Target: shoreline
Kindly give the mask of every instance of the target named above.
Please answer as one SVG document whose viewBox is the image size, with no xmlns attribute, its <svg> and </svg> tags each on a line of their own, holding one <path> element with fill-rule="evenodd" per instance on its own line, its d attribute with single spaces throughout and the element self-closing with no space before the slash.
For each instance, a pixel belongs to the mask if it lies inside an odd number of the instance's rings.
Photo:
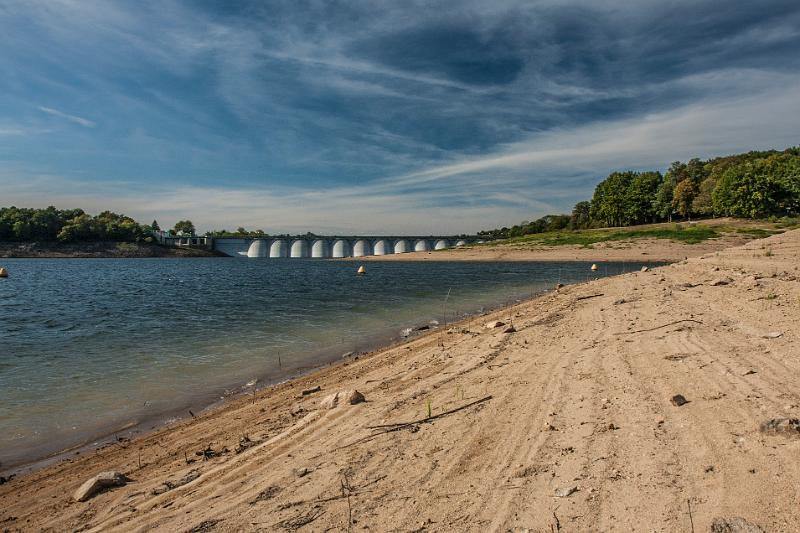
<svg viewBox="0 0 800 533">
<path fill-rule="evenodd" d="M 6 241 L 0 243 L 0 260 L 5 259 L 140 259 L 163 258 L 197 258 L 228 257 L 215 251 L 195 248 L 176 248 L 150 243 L 135 243 L 112 241 L 90 241 L 78 243 L 65 243 L 38 241 L 26 242 L 14 242 Z"/>
<path fill-rule="evenodd" d="M 283 372 L 266 371 L 254 376 L 256 386 L 248 387 L 240 382 L 232 383 L 213 388 L 216 392 L 206 394 L 206 401 L 197 397 L 187 400 L 181 407 L 147 416 L 138 421 L 126 422 L 117 427 L 100 429 L 93 432 L 88 430 L 79 442 L 40 456 L 32 456 L 19 462 L 0 464 L 0 476 L 26 476 L 68 459 L 72 456 L 103 449 L 119 442 L 145 438 L 159 432 L 169 431 L 175 426 L 201 416 L 213 416 L 218 411 L 225 409 L 231 402 L 246 401 L 253 396 L 253 390 L 258 394 L 267 394 L 270 389 L 340 365 L 345 365 L 350 361 L 402 346 L 421 338 L 443 332 L 441 326 L 433 326 L 424 330 L 417 329 L 430 324 L 421 323 L 407 326 L 412 331 L 407 337 L 395 336 L 389 332 L 377 333 L 365 341 L 368 350 L 340 354 L 334 353 L 335 349 L 318 351 L 318 363 L 296 366 Z M 484 311 L 468 314 L 448 324 L 448 328 L 459 327 L 464 323 L 500 312 L 521 303 L 534 300 L 549 293 L 554 289 L 545 289 L 530 296 L 523 296 L 513 301 L 487 307 Z M 197 413 L 192 417 L 186 417 L 190 413 Z M 578 282 L 566 286 L 570 286 L 586 282 Z"/>
<path fill-rule="evenodd" d="M 686 499 L 693 499 L 694 524 L 700 531 L 718 517 L 741 517 L 768 530 L 789 531 L 800 518 L 795 502 L 800 438 L 758 430 L 761 423 L 800 412 L 797 307 L 800 300 L 800 230 L 659 268 L 571 285 L 384 349 L 313 372 L 142 437 L 27 474 L 0 486 L 0 520 L 10 528 L 32 529 L 145 530 L 153 527 L 182 530 L 202 526 L 223 531 L 287 528 L 291 524 L 311 524 L 311 529 L 347 528 L 348 511 L 360 527 L 478 531 L 527 527 L 547 529 L 556 515 L 564 530 L 657 528 L 687 530 Z M 84 503 L 71 502 L 70 493 L 93 474 L 117 469 L 135 480 Z M 323 410 L 319 401 L 334 391 L 356 389 L 366 395 L 366 403 Z M 437 420 L 409 423 L 396 432 L 374 431 L 371 427 L 425 418 L 426 408 Z M 485 328 L 483 322 L 494 318 L 515 325 L 514 333 Z M 669 401 L 680 392 L 690 401 L 679 407 Z M 188 479 L 185 483 L 162 492 L 165 481 Z M 213 451 L 211 457 L 193 455 L 205 449 Z"/>
</svg>

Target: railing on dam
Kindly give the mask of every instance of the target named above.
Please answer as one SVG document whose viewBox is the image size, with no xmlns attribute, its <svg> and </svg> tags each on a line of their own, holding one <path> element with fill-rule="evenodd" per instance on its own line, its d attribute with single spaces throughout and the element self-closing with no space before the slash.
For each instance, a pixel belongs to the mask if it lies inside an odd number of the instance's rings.
<svg viewBox="0 0 800 533">
<path fill-rule="evenodd" d="M 472 243 L 482 242 L 476 237 L 329 237 L 313 236 L 315 237 L 278 237 L 214 238 L 213 249 L 233 257 L 266 258 L 338 258 L 396 254 L 418 251 L 429 251 L 461 246 Z"/>
</svg>

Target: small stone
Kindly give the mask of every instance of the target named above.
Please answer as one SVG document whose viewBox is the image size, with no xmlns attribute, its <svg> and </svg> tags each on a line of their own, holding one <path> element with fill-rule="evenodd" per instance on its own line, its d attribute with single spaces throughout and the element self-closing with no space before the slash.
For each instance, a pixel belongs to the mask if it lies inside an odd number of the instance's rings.
<svg viewBox="0 0 800 533">
<path fill-rule="evenodd" d="M 91 498 L 103 489 L 114 487 L 124 486 L 130 479 L 123 474 L 115 471 L 109 471 L 100 473 L 83 483 L 72 496 L 76 501 L 83 502 Z"/>
<path fill-rule="evenodd" d="M 321 391 L 321 386 L 317 386 L 312 388 L 308 389 L 302 391 L 302 396 L 306 396 Z"/>
<path fill-rule="evenodd" d="M 505 325 L 505 323 L 501 321 L 497 320 L 493 321 L 492 321 L 485 324 L 485 328 L 488 329 L 492 329 L 500 327 Z"/>
<path fill-rule="evenodd" d="M 711 533 L 765 533 L 761 527 L 751 523 L 744 519 L 739 517 L 733 517 L 731 518 L 715 518 L 710 527 Z"/>
<path fill-rule="evenodd" d="M 341 358 L 345 359 L 350 357 L 354 355 L 354 352 L 350 351 L 343 354 L 342 354 Z"/>
<path fill-rule="evenodd" d="M 676 406 L 680 407 L 690 402 L 682 395 L 679 394 L 674 396 L 671 399 L 671 403 Z"/>
<path fill-rule="evenodd" d="M 729 278 L 719 278 L 714 280 L 709 284 L 712 286 L 722 286 L 730 284 L 732 280 Z"/>
<path fill-rule="evenodd" d="M 344 396 L 349 404 L 353 405 L 364 402 L 366 401 L 365 396 L 357 390 L 352 390 L 350 391 L 345 391 Z"/>
<path fill-rule="evenodd" d="M 800 437 L 800 419 L 796 418 L 775 418 L 761 424 L 760 428 L 761 432 L 766 433 L 782 434 Z"/>
<path fill-rule="evenodd" d="M 646 266 L 642 266 L 641 268 L 641 272 L 648 272 L 649 270 L 650 269 Z"/>
<path fill-rule="evenodd" d="M 570 487 L 564 487 L 555 489 L 555 496 L 561 498 L 568 497 L 579 490 L 575 485 Z"/>
<path fill-rule="evenodd" d="M 296 477 L 300 478 L 304 477 L 310 473 L 312 472 L 312 470 L 306 467 L 301 467 L 303 468 L 297 468 L 293 470 L 293 474 L 294 473 Z"/>
<path fill-rule="evenodd" d="M 768 339 L 773 339 L 778 338 L 783 336 L 783 332 L 779 332 L 775 331 L 777 332 L 771 332 L 764 335 L 763 334 L 763 338 Z"/>
<path fill-rule="evenodd" d="M 320 404 L 320 408 L 325 409 L 333 409 L 338 405 L 339 401 L 339 392 L 330 395 L 321 400 Z"/>
<path fill-rule="evenodd" d="M 503 333 L 513 333 L 517 331 L 514 327 L 515 326 L 511 325 L 503 330 Z"/>
<path fill-rule="evenodd" d="M 560 283 L 557 283 L 555 287 L 556 291 L 557 290 L 561 288 L 564 287 L 564 284 Z"/>
</svg>

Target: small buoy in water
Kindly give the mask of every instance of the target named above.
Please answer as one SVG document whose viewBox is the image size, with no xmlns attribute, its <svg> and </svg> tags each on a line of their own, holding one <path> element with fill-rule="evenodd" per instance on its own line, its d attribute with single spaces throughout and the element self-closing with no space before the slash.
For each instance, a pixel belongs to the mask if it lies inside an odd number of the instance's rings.
<svg viewBox="0 0 800 533">
<path fill-rule="evenodd" d="M 591 269 L 593 271 L 597 271 L 598 269 L 598 268 L 596 264 L 592 264 Z"/>
<path fill-rule="evenodd" d="M 0 267 L 0 278 L 6 278 L 8 277 L 8 273 L 6 269 L 2 267 Z"/>
<path fill-rule="evenodd" d="M 362 264 L 358 269 L 357 272 L 358 275 L 364 275 L 365 273 L 365 268 Z"/>
</svg>

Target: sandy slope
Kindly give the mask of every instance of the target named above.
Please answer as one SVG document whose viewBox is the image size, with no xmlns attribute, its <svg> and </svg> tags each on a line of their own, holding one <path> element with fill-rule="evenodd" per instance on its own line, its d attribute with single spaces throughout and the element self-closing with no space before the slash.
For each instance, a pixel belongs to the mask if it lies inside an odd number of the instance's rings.
<svg viewBox="0 0 800 533">
<path fill-rule="evenodd" d="M 439 332 L 275 388 L 132 443 L 121 443 L 70 463 L 57 465 L 0 486 L 0 526 L 12 530 L 173 531 L 348 530 L 377 531 L 613 531 L 691 531 L 706 531 L 715 517 L 741 517 L 770 531 L 796 531 L 800 516 L 800 436 L 762 434 L 758 425 L 771 418 L 800 415 L 800 230 L 676 265 L 573 286 L 495 314 L 500 320 L 512 321 L 518 332 L 506 334 L 483 327 L 489 316 L 445 333 Z M 84 503 L 70 502 L 70 493 L 91 474 L 114 468 L 136 480 Z M 366 426 L 425 418 L 428 400 L 434 415 L 489 396 L 490 400 L 425 423 L 377 434 Z M 316 407 L 325 393 L 357 387 L 369 402 L 322 411 Z M 186 465 L 184 457 L 208 446 L 233 450 L 242 434 L 259 443 L 244 451 Z M 156 496 L 152 491 L 195 470 L 197 479 Z M 300 390 L 319 384 L 322 392 L 299 398 Z M 568 497 L 555 497 L 554 490 L 569 487 L 579 489 Z M 690 402 L 677 408 L 669 400 L 682 393 Z M 728 278 L 729 284 L 713 286 L 713 280 Z"/>
</svg>

